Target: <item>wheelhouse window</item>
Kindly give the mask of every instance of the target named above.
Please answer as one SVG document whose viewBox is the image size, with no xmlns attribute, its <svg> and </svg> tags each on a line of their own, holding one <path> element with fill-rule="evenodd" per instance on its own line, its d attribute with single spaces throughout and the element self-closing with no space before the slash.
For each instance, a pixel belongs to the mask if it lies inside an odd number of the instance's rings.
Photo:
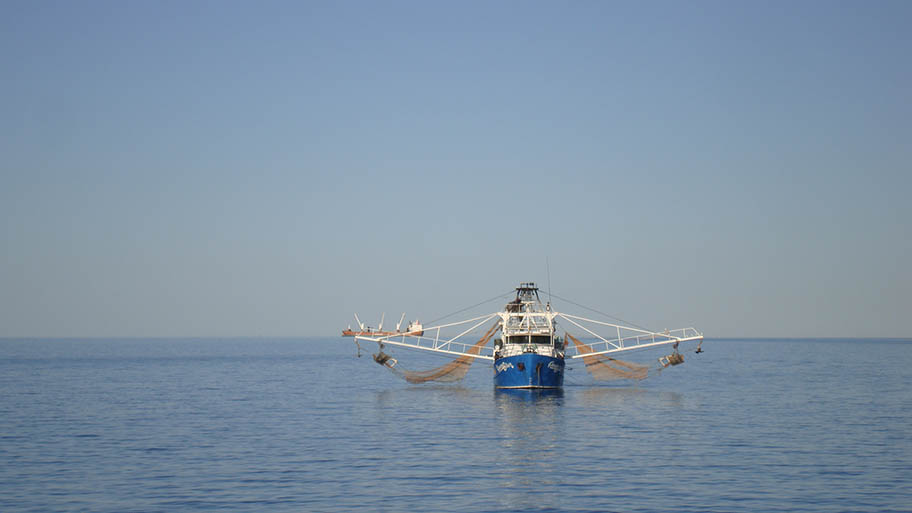
<svg viewBox="0 0 912 513">
<path fill-rule="evenodd" d="M 507 344 L 526 344 L 551 345 L 551 337 L 546 335 L 535 335 L 531 336 L 525 335 L 517 335 L 515 336 L 507 337 Z"/>
</svg>

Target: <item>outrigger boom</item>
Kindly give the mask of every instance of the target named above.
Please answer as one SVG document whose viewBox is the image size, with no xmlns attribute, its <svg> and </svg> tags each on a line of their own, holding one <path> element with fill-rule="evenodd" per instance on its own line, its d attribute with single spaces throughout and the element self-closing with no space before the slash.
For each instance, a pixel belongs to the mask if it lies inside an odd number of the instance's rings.
<svg viewBox="0 0 912 513">
<path fill-rule="evenodd" d="M 354 340 L 376 342 L 381 349 L 374 359 L 412 382 L 460 380 L 473 360 L 487 360 L 495 363 L 495 385 L 499 388 L 556 388 L 562 385 L 565 358 L 583 359 L 588 370 L 598 379 L 632 378 L 641 380 L 649 372 L 646 366 L 616 360 L 609 355 L 669 346 L 674 348 L 673 353 L 658 359 L 661 368 L 684 362 L 678 350 L 681 343 L 696 342 L 696 352 L 701 352 L 703 334 L 691 327 L 659 332 L 577 316 L 552 310 L 550 303 L 543 306 L 534 283 L 522 283 L 516 290 L 516 298 L 507 304 L 502 311 L 451 323 L 391 334 L 356 335 Z M 414 349 L 459 357 L 451 363 L 427 373 L 411 373 L 394 368 L 398 362 L 382 352 L 385 345 Z M 585 342 L 566 331 L 563 338 L 556 335 L 559 320 L 585 336 Z M 482 339 L 476 342 L 465 341 L 466 337 L 486 325 L 490 326 Z M 490 346 L 486 344 L 498 331 L 503 335 Z"/>
<path fill-rule="evenodd" d="M 553 319 L 563 318 L 599 340 L 589 346 L 604 345 L 605 349 L 589 353 L 568 355 L 571 359 L 623 352 L 660 346 L 665 346 L 683 342 L 702 341 L 704 336 L 693 327 L 670 330 L 663 332 L 653 332 L 566 314 L 555 312 Z M 498 316 L 498 313 L 459 322 L 424 328 L 425 336 L 415 336 L 404 333 L 378 337 L 354 336 L 358 340 L 375 342 L 408 348 L 461 356 L 469 356 L 476 359 L 493 360 L 493 348 L 486 347 L 481 350 L 491 354 L 472 354 L 465 351 L 471 344 L 456 341 L 461 337 Z M 607 339 L 573 321 L 585 321 L 621 330 L 629 330 L 639 334 L 621 338 Z M 438 335 L 441 329 L 480 320 L 475 326 L 451 338 L 442 338 Z M 428 336 L 428 332 L 434 332 L 436 336 Z M 453 350 L 456 345 L 460 350 Z"/>
<path fill-rule="evenodd" d="M 488 315 L 457 322 L 422 329 L 425 335 L 417 336 L 407 333 L 377 337 L 363 336 L 356 336 L 355 340 L 369 341 L 403 347 L 459 356 L 469 356 L 476 359 L 493 360 L 493 348 L 485 347 L 481 349 L 492 354 L 473 354 L 466 351 L 473 345 L 457 341 L 458 339 L 471 332 L 498 316 L 497 312 Z M 474 322 L 476 323 L 457 335 L 450 338 L 441 338 L 441 330 L 447 328 L 469 324 Z"/>
</svg>

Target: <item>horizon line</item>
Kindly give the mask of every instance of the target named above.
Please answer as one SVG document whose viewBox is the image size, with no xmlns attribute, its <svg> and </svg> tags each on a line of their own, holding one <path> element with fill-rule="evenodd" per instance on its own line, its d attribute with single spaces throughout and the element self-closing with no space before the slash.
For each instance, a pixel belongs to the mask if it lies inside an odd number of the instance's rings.
<svg viewBox="0 0 912 513">
<path fill-rule="evenodd" d="M 22 336 L 0 336 L 0 340 L 121 340 L 156 340 L 215 339 L 305 339 L 352 338 L 339 335 L 118 335 L 90 336 L 82 335 L 48 336 L 36 336 L 32 335 Z M 912 341 L 912 336 L 876 336 L 872 335 L 858 336 L 801 336 L 783 335 L 781 336 L 704 336 L 704 340 L 731 340 L 735 341 L 768 340 L 908 340 Z"/>
</svg>

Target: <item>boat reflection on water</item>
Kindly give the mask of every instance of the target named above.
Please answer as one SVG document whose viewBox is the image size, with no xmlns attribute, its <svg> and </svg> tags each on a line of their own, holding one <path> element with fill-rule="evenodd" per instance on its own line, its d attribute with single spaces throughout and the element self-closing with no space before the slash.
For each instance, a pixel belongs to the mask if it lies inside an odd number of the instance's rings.
<svg viewBox="0 0 912 513">
<path fill-rule="evenodd" d="M 564 391 L 560 389 L 494 389 L 494 401 L 502 426 L 502 431 L 510 436 L 514 440 L 509 440 L 508 444 L 531 444 L 530 448 L 536 444 L 535 440 L 542 442 L 555 440 L 561 436 L 563 423 Z"/>
<path fill-rule="evenodd" d="M 525 403 L 553 402 L 562 400 L 564 396 L 564 392 L 562 388 L 545 389 L 523 389 L 495 388 L 495 397 L 498 402 L 505 401 L 517 401 Z"/>
<path fill-rule="evenodd" d="M 565 398 L 563 389 L 495 389 L 493 395 L 495 411 L 500 436 L 490 448 L 500 466 L 498 473 L 500 479 L 498 486 L 499 492 L 493 505 L 492 510 L 517 511 L 547 510 L 556 511 L 561 510 L 562 496 L 557 494 L 542 497 L 539 492 L 542 486 L 559 486 L 563 479 L 555 469 L 555 462 L 561 461 L 563 445 L 568 436 Z"/>
</svg>

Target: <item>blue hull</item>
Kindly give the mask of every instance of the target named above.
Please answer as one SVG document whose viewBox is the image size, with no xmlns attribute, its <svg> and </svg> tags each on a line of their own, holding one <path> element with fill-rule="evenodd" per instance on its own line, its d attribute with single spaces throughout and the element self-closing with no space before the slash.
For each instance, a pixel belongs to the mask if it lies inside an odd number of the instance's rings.
<svg viewBox="0 0 912 513">
<path fill-rule="evenodd" d="M 518 355 L 500 358 L 494 361 L 495 375 L 494 380 L 496 388 L 562 388 L 564 372 L 564 363 L 563 359 L 531 353 L 526 353 Z"/>
</svg>

